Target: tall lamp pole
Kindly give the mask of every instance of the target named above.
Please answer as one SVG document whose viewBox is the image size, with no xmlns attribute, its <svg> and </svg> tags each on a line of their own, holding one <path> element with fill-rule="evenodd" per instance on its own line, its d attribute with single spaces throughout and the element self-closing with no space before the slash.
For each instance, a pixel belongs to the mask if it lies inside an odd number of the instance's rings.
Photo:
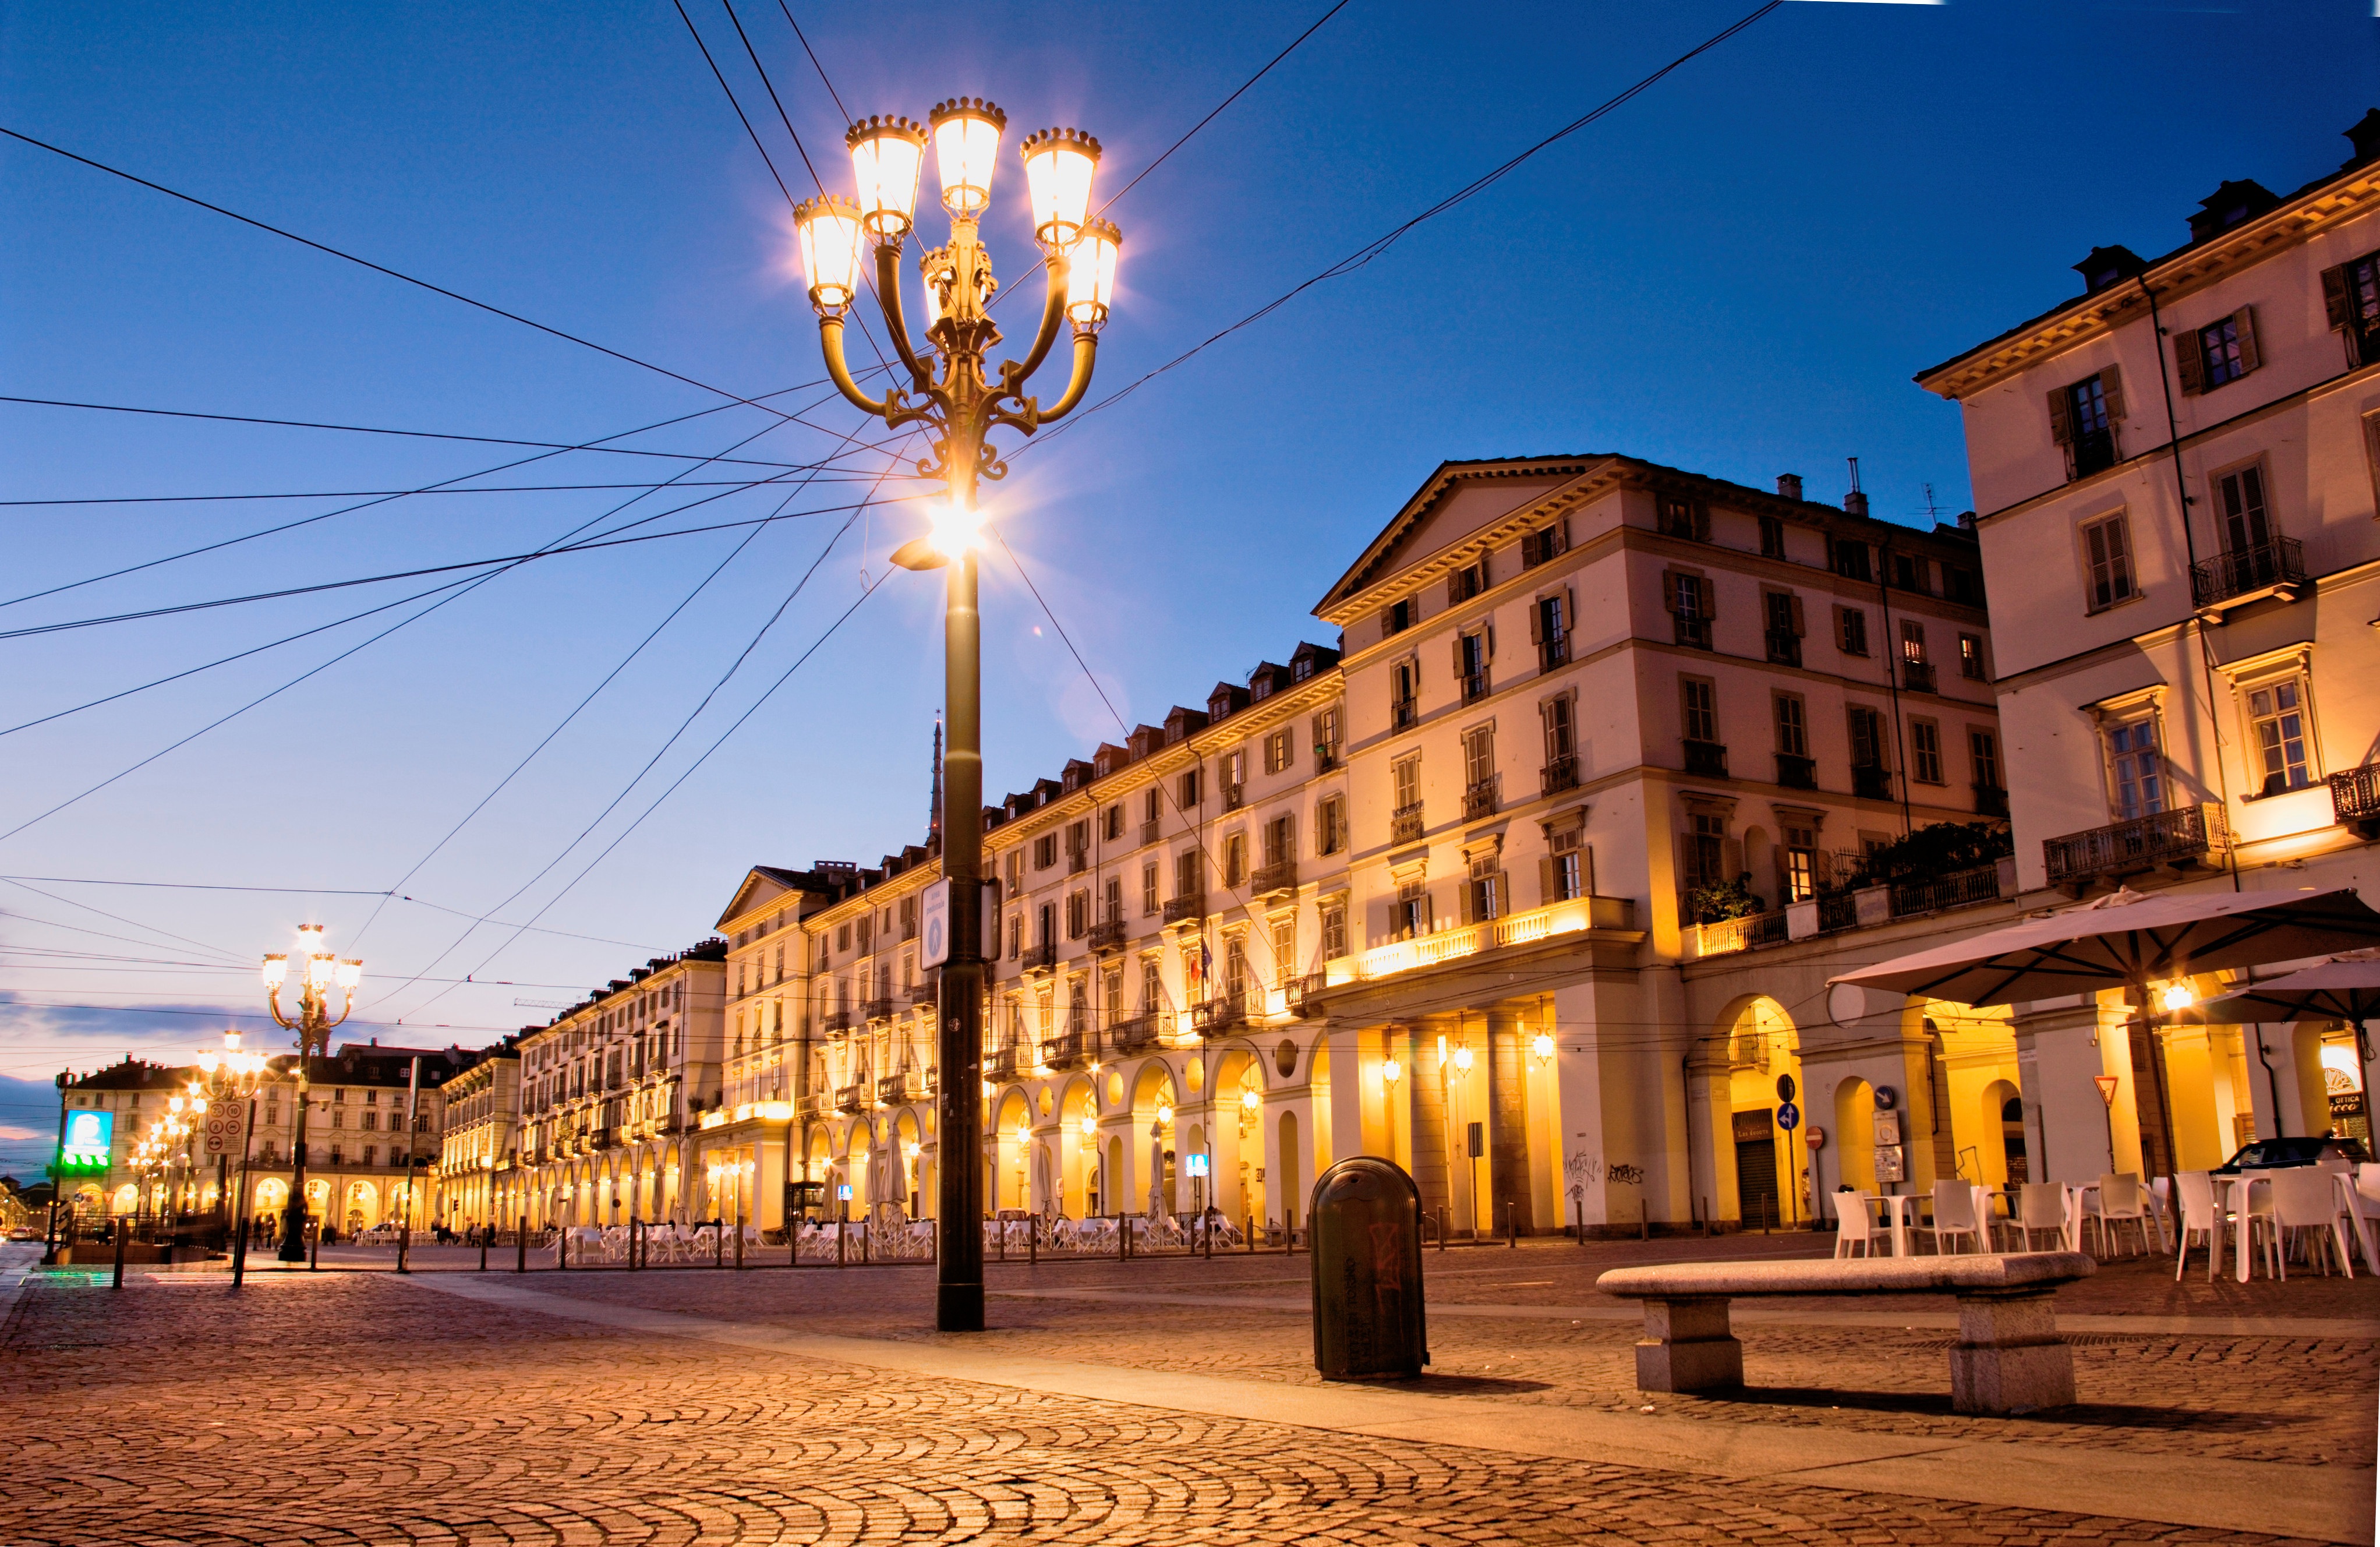
<svg viewBox="0 0 2380 1547">
<path fill-rule="evenodd" d="M 189 1090 L 203 1103 L 209 1101 L 244 1102 L 246 1108 L 241 1127 L 241 1161 L 236 1184 L 230 1181 L 227 1164 L 219 1182 L 219 1196 L 229 1230 L 234 1288 L 243 1285 L 248 1217 L 249 1158 L 254 1124 L 256 1093 L 269 1069 L 263 1054 L 242 1051 L 240 1031 L 225 1030 L 223 1050 L 202 1052 L 196 1060 L 199 1072 Z"/>
<path fill-rule="evenodd" d="M 1113 289 L 1120 233 L 1089 212 L 1099 144 L 1075 129 L 1049 129 L 1026 136 L 1022 146 L 1036 238 L 1048 272 L 1047 300 L 1027 358 L 987 371 L 988 353 L 1002 336 L 988 310 L 998 286 L 978 234 L 1006 116 L 990 102 L 960 98 L 936 105 L 923 128 L 905 118 L 871 117 L 847 132 L 858 201 L 828 194 L 795 210 L 798 239 L 829 372 L 847 400 L 892 428 L 922 423 L 934 434 L 931 458 L 918 462 L 920 473 L 941 480 L 950 497 L 934 511 L 932 532 L 896 550 L 892 562 L 917 571 L 947 566 L 945 632 L 947 743 L 942 870 L 951 895 L 951 952 L 941 979 L 938 1102 L 938 1282 L 936 1324 L 941 1332 L 983 1328 L 980 1066 L 986 978 L 982 949 L 980 670 L 976 498 L 978 481 L 1004 478 L 1008 469 L 986 438 L 996 425 L 1028 435 L 1075 408 L 1087 389 Z M 906 384 L 871 398 L 856 383 L 844 356 L 844 316 L 860 290 L 863 248 L 873 242 L 876 298 Z M 934 146 L 950 241 L 921 255 L 927 353 L 914 346 L 902 308 L 900 261 L 929 138 Z M 1047 408 L 1023 390 L 1071 321 L 1073 365 L 1063 394 Z"/>
<path fill-rule="evenodd" d="M 350 1015 L 362 965 L 358 958 L 340 959 L 322 950 L 324 930 L 317 923 L 299 927 L 296 956 L 304 965 L 298 1014 L 294 1020 L 283 1008 L 280 996 L 288 975 L 291 954 L 267 954 L 261 968 L 271 1011 L 279 1025 L 297 1033 L 298 1062 L 295 1071 L 296 1124 L 292 1181 L 278 1254 L 280 1261 L 305 1262 L 307 1130 L 310 1059 L 327 1056 L 328 1034 Z M 335 988 L 342 1000 L 334 1015 L 329 1002 Z"/>
</svg>

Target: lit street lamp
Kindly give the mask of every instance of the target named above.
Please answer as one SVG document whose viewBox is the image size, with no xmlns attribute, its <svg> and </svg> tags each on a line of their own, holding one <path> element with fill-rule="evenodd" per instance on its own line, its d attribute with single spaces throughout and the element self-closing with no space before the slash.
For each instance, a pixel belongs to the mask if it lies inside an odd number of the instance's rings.
<svg viewBox="0 0 2380 1547">
<path fill-rule="evenodd" d="M 269 1068 L 263 1054 L 242 1051 L 240 1031 L 226 1029 L 222 1051 L 203 1051 L 196 1060 L 200 1074 L 191 1083 L 191 1094 L 203 1099 L 247 1103 L 240 1133 L 241 1163 L 237 1186 L 237 1207 L 234 1206 L 226 1157 L 219 1159 L 218 1198 L 231 1237 L 234 1287 L 244 1284 L 245 1249 L 248 1231 L 249 1159 L 255 1116 L 255 1096 Z"/>
<path fill-rule="evenodd" d="M 995 425 L 1027 434 L 1072 411 L 1087 389 L 1112 296 L 1120 233 L 1089 212 L 1099 144 L 1075 129 L 1030 133 L 1021 145 L 1035 233 L 1049 275 L 1046 304 L 1027 358 L 987 372 L 988 352 L 1002 337 L 988 311 L 998 285 L 978 236 L 1006 115 L 984 100 L 957 98 L 936 105 L 923 128 L 905 118 L 871 117 L 847 132 L 858 201 L 825 194 L 795 210 L 798 240 L 829 372 L 845 398 L 892 428 L 922 423 L 934 432 L 933 459 L 918 466 L 947 487 L 929 535 L 903 545 L 892 561 L 915 571 L 947 566 L 945 624 L 947 748 L 942 873 L 950 894 L 950 953 L 941 976 L 938 1153 L 959 1158 L 980 1152 L 983 1115 L 974 1096 L 979 1081 L 985 987 L 981 949 L 980 623 L 978 598 L 978 480 L 1003 478 L 1008 469 L 986 440 Z M 960 1161 L 939 1167 L 938 1330 L 981 1330 L 983 1168 Z M 872 399 L 855 382 L 844 356 L 844 317 L 861 287 L 862 247 L 874 243 L 877 303 L 908 384 Z M 920 256 L 929 359 L 917 352 L 903 312 L 900 262 L 929 138 L 934 149 L 951 239 Z M 1069 321 L 1073 331 L 1072 372 L 1062 395 L 1046 408 L 1023 391 Z"/>
<path fill-rule="evenodd" d="M 291 956 L 273 953 L 263 957 L 262 973 L 272 1014 L 281 1027 L 296 1031 L 298 1057 L 295 1071 L 297 1114 L 292 1179 L 278 1258 L 291 1263 L 305 1261 L 307 1129 L 310 1059 L 327 1056 L 328 1034 L 350 1014 L 362 964 L 359 959 L 340 959 L 322 950 L 322 926 L 310 923 L 299 928 L 296 956 L 303 965 L 298 1017 L 293 1019 L 282 1009 L 280 994 L 288 975 Z M 342 998 L 334 1016 L 328 1004 L 334 988 Z"/>
</svg>

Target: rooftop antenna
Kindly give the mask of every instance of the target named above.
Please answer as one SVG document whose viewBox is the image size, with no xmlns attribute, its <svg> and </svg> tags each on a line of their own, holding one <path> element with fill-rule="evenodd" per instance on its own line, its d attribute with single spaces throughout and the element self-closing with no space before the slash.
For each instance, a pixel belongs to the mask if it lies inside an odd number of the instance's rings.
<svg viewBox="0 0 2380 1547">
<path fill-rule="evenodd" d="M 1929 481 L 1923 485 L 1925 497 L 1925 511 L 1930 522 L 1939 525 L 1939 512 L 1933 484 Z"/>
<path fill-rule="evenodd" d="M 931 852 L 939 853 L 942 835 L 943 804 L 942 762 L 942 723 L 939 712 L 934 724 L 929 823 L 927 845 Z"/>
<path fill-rule="evenodd" d="M 1848 457 L 1850 482 L 1850 493 L 1862 493 L 1859 469 L 1859 458 L 1855 456 Z"/>
</svg>

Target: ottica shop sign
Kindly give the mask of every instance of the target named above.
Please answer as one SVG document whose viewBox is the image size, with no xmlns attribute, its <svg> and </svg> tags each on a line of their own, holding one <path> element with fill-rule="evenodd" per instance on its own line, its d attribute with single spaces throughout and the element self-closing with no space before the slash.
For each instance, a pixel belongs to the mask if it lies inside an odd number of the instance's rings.
<svg viewBox="0 0 2380 1547">
<path fill-rule="evenodd" d="M 109 1165 L 113 1141 L 114 1114 L 102 1111 L 77 1111 L 68 1115 L 61 1157 L 62 1167 L 70 1170 L 105 1170 Z"/>
</svg>

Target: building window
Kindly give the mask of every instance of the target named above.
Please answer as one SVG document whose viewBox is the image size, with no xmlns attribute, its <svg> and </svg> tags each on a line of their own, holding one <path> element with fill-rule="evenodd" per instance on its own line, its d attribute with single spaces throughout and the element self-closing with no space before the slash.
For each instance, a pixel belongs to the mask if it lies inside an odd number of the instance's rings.
<svg viewBox="0 0 2380 1547">
<path fill-rule="evenodd" d="M 1488 669 L 1489 643 L 1486 629 L 1460 635 L 1456 643 L 1456 662 L 1463 700 L 1469 702 L 1484 697 L 1489 689 Z"/>
<path fill-rule="evenodd" d="M 1293 739 L 1291 730 L 1284 728 L 1269 733 L 1265 741 L 1265 771 L 1269 774 L 1279 774 L 1291 768 L 1293 759 Z"/>
<path fill-rule="evenodd" d="M 1151 824 L 1158 822 L 1162 813 L 1162 797 L 1160 786 L 1154 783 L 1144 791 L 1144 822 Z"/>
<path fill-rule="evenodd" d="M 1911 741 L 1911 774 L 1914 781 L 1931 785 L 1944 784 L 1939 729 L 1935 722 L 1919 719 L 1910 721 Z"/>
<path fill-rule="evenodd" d="M 2262 465 L 2260 461 L 2218 475 L 2216 480 L 2217 513 L 2221 520 L 2226 553 L 2234 559 L 2235 578 L 2244 588 L 2248 585 L 2272 583 L 2272 535 Z M 2258 576 L 2251 567 L 2261 563 L 2265 572 Z"/>
<path fill-rule="evenodd" d="M 2095 612 L 2132 598 L 2136 593 L 2131 559 L 2127 519 L 2121 512 L 2083 525 L 2082 531 L 2088 579 L 2088 610 Z"/>
<path fill-rule="evenodd" d="M 1785 557 L 1784 524 L 1780 518 L 1771 516 L 1757 517 L 1761 555 L 1768 557 L 1780 558 Z"/>
<path fill-rule="evenodd" d="M 2113 466 L 2119 460 L 2115 427 L 2124 417 L 2119 373 L 2113 367 L 2051 393 L 2049 397 L 2053 439 L 2066 448 L 2070 479 L 2081 479 Z"/>
<path fill-rule="evenodd" d="M 1491 853 L 1472 860 L 1467 884 L 1467 901 L 1470 921 L 1478 922 L 1491 920 L 1502 915 L 1501 878 L 1497 857 Z"/>
<path fill-rule="evenodd" d="M 1681 679 L 1683 714 L 1683 735 L 1686 739 L 1711 742 L 1718 741 L 1715 700 L 1715 685 L 1706 679 L 1686 677 Z"/>
<path fill-rule="evenodd" d="M 1767 658 L 1772 663 L 1797 666 L 1802 664 L 1801 639 L 1804 631 L 1801 598 L 1789 592 L 1770 591 L 1763 593 Z"/>
<path fill-rule="evenodd" d="M 1790 824 L 1783 826 L 1783 843 L 1780 865 L 1785 900 L 1790 903 L 1809 900 L 1816 895 L 1815 832 L 1813 827 Z"/>
<path fill-rule="evenodd" d="M 1715 613 L 1715 592 L 1708 578 L 1671 570 L 1666 577 L 1669 609 L 1672 614 L 1675 627 L 1675 641 L 1681 645 L 1706 650 L 1713 649 L 1712 623 Z"/>
<path fill-rule="evenodd" d="M 1776 719 L 1777 741 L 1776 751 L 1797 759 L 1809 756 L 1804 701 L 1801 696 L 1792 694 L 1777 694 L 1774 700 Z"/>
<path fill-rule="evenodd" d="M 1058 837 L 1055 832 L 1042 834 L 1036 837 L 1033 846 L 1033 866 L 1036 871 L 1049 870 L 1056 865 L 1058 851 Z"/>
<path fill-rule="evenodd" d="M 2157 749 L 2154 718 L 2144 718 L 2109 727 L 2106 733 L 2118 816 L 2127 821 L 2166 810 L 2166 795 L 2161 757 Z"/>
<path fill-rule="evenodd" d="M 1102 841 L 1111 843 L 1122 840 L 1124 826 L 1123 809 L 1120 801 L 1105 808 L 1101 819 L 1101 832 Z"/>
<path fill-rule="evenodd" d="M 1327 771 L 1336 763 L 1341 743 L 1341 721 L 1339 709 L 1334 706 L 1314 716 L 1312 724 L 1318 771 Z"/>
<path fill-rule="evenodd" d="M 1226 888 L 1235 890 L 1245 885 L 1247 878 L 1247 842 L 1245 833 L 1232 833 L 1225 837 L 1223 845 L 1223 883 Z"/>
<path fill-rule="evenodd" d="M 1420 760 L 1416 755 L 1397 761 L 1391 765 L 1393 806 L 1400 810 L 1419 805 L 1421 798 L 1418 783 Z"/>
<path fill-rule="evenodd" d="M 2293 677 L 2252 688 L 2248 693 L 2253 751 L 2261 782 L 2260 795 L 2269 796 L 2305 786 L 2310 784 L 2301 682 Z"/>
<path fill-rule="evenodd" d="M 1284 812 L 1267 820 L 1261 831 L 1261 851 L 1263 863 L 1269 868 L 1294 859 L 1293 818 Z"/>
<path fill-rule="evenodd" d="M 1142 871 L 1142 899 L 1144 915 L 1156 915 L 1160 910 L 1160 868 L 1155 861 L 1145 862 Z"/>
<path fill-rule="evenodd" d="M 1316 814 L 1316 843 L 1318 856 L 1336 855 L 1346 847 L 1348 834 L 1343 797 L 1332 796 L 1318 803 Z"/>
<path fill-rule="evenodd" d="M 1870 654 L 1865 616 L 1864 610 L 1846 607 L 1838 609 L 1840 648 L 1847 655 L 1864 657 Z"/>
<path fill-rule="evenodd" d="M 1568 693 L 1548 700 L 1540 706 L 1546 765 L 1549 774 L 1570 774 L 1574 784 L 1575 733 L 1572 699 Z"/>
<path fill-rule="evenodd" d="M 1348 955 L 1345 907 L 1343 901 L 1333 901 L 1323 905 L 1320 910 L 1321 950 L 1324 960 L 1333 960 Z"/>
<path fill-rule="evenodd" d="M 1103 922 L 1113 924 L 1122 922 L 1124 918 L 1123 899 L 1123 883 L 1120 877 L 1111 876 L 1105 881 L 1103 902 Z"/>
<path fill-rule="evenodd" d="M 1431 907 L 1427 883 L 1421 880 L 1401 883 L 1396 904 L 1395 934 L 1397 939 L 1408 939 L 1429 933 L 1431 926 Z"/>
<path fill-rule="evenodd" d="M 1090 895 L 1087 891 L 1079 889 L 1068 894 L 1066 904 L 1067 939 L 1081 940 L 1088 932 L 1090 921 Z"/>
<path fill-rule="evenodd" d="M 1183 851 L 1175 857 L 1175 898 L 1196 898 L 1203 895 L 1200 854 L 1195 849 Z"/>
<path fill-rule="evenodd" d="M 1988 674 L 1984 656 L 1984 642 L 1981 636 L 1963 632 L 1958 635 L 1958 647 L 1961 676 L 1971 680 L 1988 681 Z"/>
<path fill-rule="evenodd" d="M 1582 828 L 1575 825 L 1549 834 L 1545 901 L 1548 904 L 1582 898 L 1588 895 L 1589 882 L 1586 853 L 1582 844 Z"/>
<path fill-rule="evenodd" d="M 1394 664 L 1391 669 L 1391 728 L 1401 729 L 1412 726 L 1417 720 L 1418 663 L 1404 660 Z"/>
<path fill-rule="evenodd" d="M 1160 962 L 1156 956 L 1143 958 L 1141 980 L 1141 1007 L 1143 1015 L 1156 1015 L 1162 1009 L 1165 1000 Z"/>
<path fill-rule="evenodd" d="M 1665 495 L 1658 497 L 1657 521 L 1658 530 L 1666 535 L 1699 542 L 1709 541 L 1709 522 L 1707 506 L 1696 500 Z"/>
<path fill-rule="evenodd" d="M 1475 789 L 1491 782 L 1495 776 L 1492 726 L 1478 726 L 1464 732 L 1462 738 L 1466 788 Z"/>
<path fill-rule="evenodd" d="M 1524 568 L 1531 568 L 1549 561 L 1566 549 L 1566 521 L 1523 535 L 1521 545 L 1521 560 Z"/>
<path fill-rule="evenodd" d="M 1296 925 L 1294 914 L 1273 920 L 1270 932 L 1270 940 L 1274 967 L 1274 980 L 1276 986 L 1285 986 L 1297 970 Z"/>
<path fill-rule="evenodd" d="M 1852 705 L 1847 713 L 1851 755 L 1854 770 L 1880 771 L 1885 767 L 1883 754 L 1883 729 L 1880 715 L 1875 709 Z"/>
<path fill-rule="evenodd" d="M 1831 539 L 1833 565 L 1836 573 L 1847 579 L 1864 582 L 1873 579 L 1870 547 L 1864 542 Z"/>
<path fill-rule="evenodd" d="M 2245 308 L 2202 328 L 2178 331 L 2173 336 L 2178 377 L 2184 395 L 2196 395 L 2237 380 L 2256 369 L 2260 361 L 2252 308 Z"/>
<path fill-rule="evenodd" d="M 1569 661 L 1568 635 L 1569 622 L 1565 592 L 1539 598 L 1535 603 L 1533 615 L 1533 631 L 1539 648 L 1541 670 L 1550 670 Z"/>
<path fill-rule="evenodd" d="M 1179 784 L 1179 806 L 1185 810 L 1196 809 L 1201 804 L 1202 793 L 1202 767 L 1194 767 L 1181 774 Z"/>
<path fill-rule="evenodd" d="M 1487 565 L 1484 559 L 1456 570 L 1450 575 L 1448 583 L 1450 605 L 1453 605 L 1479 595 L 1487 587 Z"/>
<path fill-rule="evenodd" d="M 1965 566 L 1944 563 L 1941 567 L 1943 581 L 1943 595 L 1949 601 L 1964 605 L 1981 607 L 1985 603 L 1977 572 Z"/>
<path fill-rule="evenodd" d="M 1969 734 L 1973 781 L 1979 789 L 1999 790 L 2003 788 L 1996 735 L 1988 730 L 1972 729 Z"/>
<path fill-rule="evenodd" d="M 1395 635 L 1412 627 L 1416 620 L 1416 607 L 1413 599 L 1405 598 L 1391 603 L 1382 613 L 1382 632 L 1384 638 Z"/>
<path fill-rule="evenodd" d="M 1706 813 L 1694 813 L 1686 842 L 1686 883 L 1690 889 L 1721 884 L 1724 881 L 1725 818 Z"/>
</svg>

